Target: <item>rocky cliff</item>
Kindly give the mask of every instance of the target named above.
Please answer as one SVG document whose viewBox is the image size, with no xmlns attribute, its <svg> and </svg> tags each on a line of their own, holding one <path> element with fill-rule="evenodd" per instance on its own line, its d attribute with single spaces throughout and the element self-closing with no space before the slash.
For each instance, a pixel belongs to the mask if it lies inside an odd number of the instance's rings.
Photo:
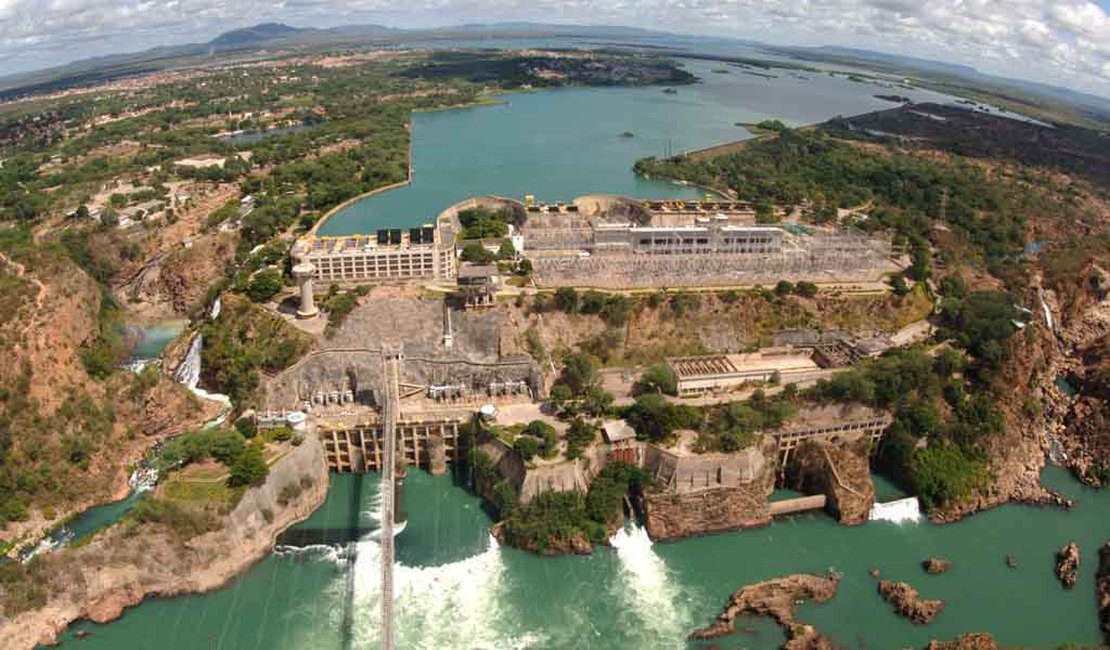
<svg viewBox="0 0 1110 650">
<path fill-rule="evenodd" d="M 774 463 L 766 459 L 774 459 L 774 444 L 772 440 L 759 451 L 760 461 L 750 464 L 759 471 L 747 481 L 726 487 L 709 487 L 682 491 L 672 488 L 645 492 L 643 502 L 645 525 L 650 537 L 655 540 L 673 540 L 695 535 L 738 530 L 770 524 L 771 518 L 769 498 L 774 488 L 775 478 Z"/>
<path fill-rule="evenodd" d="M 270 551 L 279 532 L 304 519 L 323 502 L 327 491 L 328 477 L 321 443 L 312 435 L 273 466 L 264 485 L 248 490 L 233 510 L 223 517 L 217 530 L 184 540 L 165 525 L 122 523 L 107 530 L 86 545 L 41 556 L 41 578 L 47 585 L 49 596 L 44 605 L 0 619 L 0 636 L 8 649 L 32 648 L 37 643 L 49 644 L 73 621 L 85 618 L 101 623 L 111 620 L 149 596 L 172 596 L 218 589 Z M 282 498 L 283 489 L 294 485 L 300 488 L 295 498 Z"/>
<path fill-rule="evenodd" d="M 799 623 L 795 620 L 796 606 L 805 601 L 826 602 L 836 594 L 840 578 L 831 574 L 826 576 L 799 574 L 774 579 L 743 587 L 732 595 L 713 624 L 695 631 L 690 635 L 690 639 L 708 639 L 730 634 L 734 629 L 734 619 L 743 614 L 752 614 L 771 617 L 783 628 L 788 641 L 783 647 L 789 650 L 830 650 L 834 647 L 830 640 L 811 626 Z"/>
<path fill-rule="evenodd" d="M 863 439 L 851 441 L 808 442 L 799 446 L 790 459 L 786 473 L 786 483 L 790 488 L 809 494 L 823 494 L 827 495 L 826 508 L 844 525 L 856 525 L 866 522 L 874 501 L 874 488 L 870 470 L 868 440 Z"/>
<path fill-rule="evenodd" d="M 99 284 L 55 247 L 29 244 L 15 252 L 0 253 L 0 313 L 0 419 L 15 433 L 5 454 L 6 479 L 1 479 L 5 514 L 0 519 L 0 545 L 15 547 L 35 541 L 64 518 L 99 503 L 120 499 L 127 495 L 128 466 L 137 462 L 157 440 L 197 426 L 215 415 L 212 404 L 199 403 L 186 389 L 167 378 L 115 369 L 110 341 L 115 323 L 102 317 L 107 310 Z M 51 477 L 47 480 L 13 482 L 19 476 Z"/>
</svg>

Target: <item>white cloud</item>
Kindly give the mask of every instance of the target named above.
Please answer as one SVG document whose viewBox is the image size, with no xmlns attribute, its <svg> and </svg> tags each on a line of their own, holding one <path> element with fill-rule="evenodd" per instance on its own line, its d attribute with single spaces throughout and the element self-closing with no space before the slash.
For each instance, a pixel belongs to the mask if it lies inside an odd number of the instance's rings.
<svg viewBox="0 0 1110 650">
<path fill-rule="evenodd" d="M 1060 83 L 1110 96 L 1110 16 L 1105 8 L 1089 0 L 453 0 L 409 0 L 399 9 L 395 0 L 121 0 L 0 0 L 0 63 L 10 72 L 55 64 L 74 59 L 153 46 L 206 40 L 225 30 L 268 20 L 322 26 L 347 22 L 379 22 L 407 26 L 441 25 L 464 22 L 515 20 L 623 24 L 667 30 L 752 38 L 771 43 L 828 44 L 861 47 L 967 63 L 991 71 Z"/>
</svg>

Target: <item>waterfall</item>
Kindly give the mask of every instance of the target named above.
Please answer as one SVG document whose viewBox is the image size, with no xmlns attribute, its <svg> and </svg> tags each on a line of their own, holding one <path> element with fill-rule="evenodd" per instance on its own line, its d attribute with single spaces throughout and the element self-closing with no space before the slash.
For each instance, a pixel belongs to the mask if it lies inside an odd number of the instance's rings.
<svg viewBox="0 0 1110 650">
<path fill-rule="evenodd" d="M 221 303 L 221 299 L 218 295 L 214 301 L 210 310 L 209 319 L 213 321 L 219 317 L 221 310 L 222 305 Z"/>
<path fill-rule="evenodd" d="M 1045 320 L 1046 325 L 1051 332 L 1055 333 L 1056 329 L 1052 313 L 1050 308 L 1044 298 L 1043 292 L 1039 292 L 1039 296 Z"/>
<path fill-rule="evenodd" d="M 887 521 L 895 523 L 916 523 L 922 519 L 919 503 L 917 497 L 910 497 L 884 503 L 874 503 L 869 514 L 869 521 Z"/>
<path fill-rule="evenodd" d="M 203 343 L 203 336 L 198 333 L 193 338 L 185 357 L 177 369 L 174 376 L 175 380 L 192 390 L 196 389 L 199 383 L 201 368 L 201 354 Z"/>
<path fill-rule="evenodd" d="M 212 393 L 198 387 L 201 373 L 203 338 L 198 332 L 191 341 L 187 354 L 177 369 L 174 376 L 175 380 L 184 385 L 199 398 L 219 403 L 224 407 L 220 415 L 213 420 L 205 424 L 205 428 L 219 425 L 223 423 L 231 409 L 231 400 L 227 395 Z"/>
<path fill-rule="evenodd" d="M 643 629 L 648 632 L 656 647 L 686 647 L 682 632 L 690 627 L 689 608 L 685 606 L 678 584 L 673 580 L 664 561 L 656 552 L 645 528 L 633 522 L 618 530 L 608 541 L 615 550 L 620 564 L 620 577 L 612 587 L 615 597 L 623 601 L 627 608 L 635 615 Z"/>
</svg>

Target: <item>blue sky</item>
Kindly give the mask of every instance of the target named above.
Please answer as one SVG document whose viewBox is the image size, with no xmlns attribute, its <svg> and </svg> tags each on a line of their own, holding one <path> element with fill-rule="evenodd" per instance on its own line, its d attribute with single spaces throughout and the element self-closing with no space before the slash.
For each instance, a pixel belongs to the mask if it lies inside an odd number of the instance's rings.
<svg viewBox="0 0 1110 650">
<path fill-rule="evenodd" d="M 407 27 L 439 26 L 472 22 L 521 21 L 621 25 L 756 39 L 773 44 L 844 45 L 970 64 L 984 71 L 1057 84 L 1110 97 L 1110 0 L 405 0 L 221 0 L 0 0 L 0 75 L 55 65 L 76 59 L 164 45 L 206 41 L 226 30 L 269 21 L 320 27 L 370 22 Z"/>
</svg>

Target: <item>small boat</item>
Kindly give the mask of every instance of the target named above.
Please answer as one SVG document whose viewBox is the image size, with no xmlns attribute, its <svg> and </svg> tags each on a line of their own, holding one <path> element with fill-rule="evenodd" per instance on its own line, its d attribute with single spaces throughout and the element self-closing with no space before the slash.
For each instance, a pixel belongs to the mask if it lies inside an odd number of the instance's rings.
<svg viewBox="0 0 1110 650">
<path fill-rule="evenodd" d="M 1019 566 L 1019 564 L 1014 556 L 1010 555 L 1006 555 L 1005 561 L 1007 566 L 1012 569 L 1017 569 Z"/>
</svg>

